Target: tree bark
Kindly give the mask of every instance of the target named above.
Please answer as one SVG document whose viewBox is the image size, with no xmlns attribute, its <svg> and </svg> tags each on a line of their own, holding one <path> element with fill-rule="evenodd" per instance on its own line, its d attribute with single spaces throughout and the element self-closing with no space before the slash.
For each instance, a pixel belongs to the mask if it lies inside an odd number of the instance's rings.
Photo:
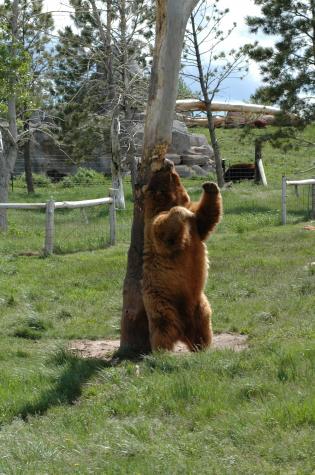
<svg viewBox="0 0 315 475">
<path fill-rule="evenodd" d="M 5 155 L 4 145 L 4 141 L 0 130 L 0 203 L 8 203 L 8 194 L 10 174 L 7 161 Z M 6 232 L 7 228 L 7 209 L 0 209 L 0 231 Z"/>
<path fill-rule="evenodd" d="M 216 112 L 225 111 L 263 114 L 270 115 L 275 115 L 281 113 L 281 108 L 273 106 L 268 106 L 257 104 L 251 104 L 233 103 L 225 102 L 211 101 L 211 111 L 213 112 L 218 111 Z M 196 99 L 184 99 L 182 100 L 176 100 L 176 111 L 180 112 L 191 111 L 206 111 L 206 106 L 204 102 Z"/>
<path fill-rule="evenodd" d="M 127 30 L 126 7 L 126 0 L 121 0 L 119 8 L 120 12 L 120 40 L 121 56 L 122 78 L 123 100 L 123 106 L 126 120 L 131 120 L 131 113 L 130 102 L 128 98 L 129 90 L 129 58 L 127 40 Z"/>
<path fill-rule="evenodd" d="M 152 168 L 163 161 L 168 147 L 171 141 L 172 125 L 176 98 L 181 55 L 187 21 L 198 0 L 157 0 L 155 45 L 145 125 L 143 153 L 141 164 L 139 168 L 135 193 L 134 214 L 131 235 L 131 242 L 128 254 L 127 272 L 125 277 L 123 289 L 123 306 L 121 326 L 120 354 L 135 355 L 148 353 L 151 349 L 147 317 L 144 307 L 141 288 L 143 258 L 144 220 L 143 214 L 144 202 L 142 187 L 147 183 Z"/>
<path fill-rule="evenodd" d="M 122 173 L 121 158 L 121 154 L 119 138 L 120 123 L 118 114 L 114 112 L 111 127 L 111 165 L 112 187 L 114 191 L 115 197 L 115 204 L 117 208 L 121 209 L 125 209 L 125 202 L 123 184 Z"/>
<path fill-rule="evenodd" d="M 32 166 L 30 152 L 31 139 L 29 135 L 29 123 L 27 119 L 24 123 L 24 132 L 28 132 L 23 146 L 24 164 L 25 176 L 27 188 L 27 190 L 29 194 L 34 193 L 34 186 L 32 172 Z"/>
<path fill-rule="evenodd" d="M 17 152 L 16 148 L 16 144 L 13 140 L 10 132 L 4 128 L 0 132 L 0 198 L 1 203 L 8 203 L 9 187 L 10 179 L 13 169 Z M 0 231 L 6 231 L 8 227 L 7 218 L 7 209 L 0 209 Z"/>
<path fill-rule="evenodd" d="M 23 146 L 24 164 L 25 176 L 28 194 L 34 193 L 34 187 L 32 171 L 32 166 L 30 152 L 30 139 L 27 139 Z"/>
</svg>

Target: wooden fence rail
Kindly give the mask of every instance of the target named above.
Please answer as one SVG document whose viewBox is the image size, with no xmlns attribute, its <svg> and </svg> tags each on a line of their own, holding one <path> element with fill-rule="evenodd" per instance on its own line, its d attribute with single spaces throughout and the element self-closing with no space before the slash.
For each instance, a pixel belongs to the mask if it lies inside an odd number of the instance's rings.
<svg viewBox="0 0 315 475">
<path fill-rule="evenodd" d="M 315 219 L 315 179 L 293 180 L 287 180 L 284 175 L 282 178 L 282 205 L 281 210 L 282 224 L 285 225 L 287 221 L 287 200 L 286 202 L 287 194 L 287 186 L 295 186 L 296 190 L 299 186 L 308 185 L 312 185 L 311 202 L 312 202 L 311 215 L 312 219 Z"/>
<path fill-rule="evenodd" d="M 53 253 L 54 247 L 54 214 L 56 209 L 74 209 L 104 205 L 109 205 L 109 214 L 110 236 L 110 245 L 115 245 L 116 227 L 116 216 L 114 190 L 110 190 L 110 197 L 79 201 L 68 201 L 56 202 L 52 200 L 45 203 L 0 203 L 0 209 L 19 209 L 23 210 L 46 209 L 45 239 L 44 248 L 44 255 L 49 255 Z"/>
</svg>

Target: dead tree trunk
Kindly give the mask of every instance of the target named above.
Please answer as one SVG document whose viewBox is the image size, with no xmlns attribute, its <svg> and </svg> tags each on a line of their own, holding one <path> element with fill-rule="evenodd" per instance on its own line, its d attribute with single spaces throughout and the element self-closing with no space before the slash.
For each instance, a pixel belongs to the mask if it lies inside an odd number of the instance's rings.
<svg viewBox="0 0 315 475">
<path fill-rule="evenodd" d="M 29 122 L 27 119 L 24 124 L 24 130 L 26 133 L 26 137 L 25 141 L 23 145 L 24 165 L 26 183 L 27 187 L 27 190 L 29 194 L 34 193 L 34 187 L 32 171 L 32 165 L 30 152 L 31 138 L 29 134 L 30 131 Z"/>
<path fill-rule="evenodd" d="M 121 153 L 119 138 L 120 128 L 120 123 L 118 114 L 115 112 L 112 118 L 111 131 L 111 165 L 112 187 L 114 191 L 115 197 L 115 204 L 117 208 L 121 209 L 125 209 L 125 203 L 122 174 Z"/>
<path fill-rule="evenodd" d="M 7 203 L 8 201 L 9 187 L 10 179 L 17 153 L 16 144 L 12 138 L 11 133 L 7 130 L 3 128 L 2 131 L 0 129 L 0 203 Z M 8 226 L 7 219 L 7 209 L 0 209 L 0 231 L 6 231 Z"/>
<path fill-rule="evenodd" d="M 0 203 L 4 203 L 8 202 L 8 197 L 9 179 L 10 175 L 4 149 L 4 138 L 3 139 L 1 129 L 0 131 Z M 7 231 L 7 216 L 6 209 L 0 209 L 0 231 Z"/>
<path fill-rule="evenodd" d="M 156 16 L 156 37 L 145 126 L 143 153 L 141 164 L 138 173 L 135 196 L 133 224 L 131 234 L 131 242 L 128 255 L 127 271 L 124 282 L 123 293 L 123 308 L 121 328 L 120 354 L 147 354 L 151 349 L 149 337 L 148 322 L 143 303 L 141 287 L 143 256 L 143 235 L 144 227 L 143 208 L 144 204 L 142 186 L 147 183 L 152 167 L 163 161 L 171 138 L 172 125 L 175 105 L 182 47 L 187 21 L 198 0 L 158 0 Z"/>
</svg>

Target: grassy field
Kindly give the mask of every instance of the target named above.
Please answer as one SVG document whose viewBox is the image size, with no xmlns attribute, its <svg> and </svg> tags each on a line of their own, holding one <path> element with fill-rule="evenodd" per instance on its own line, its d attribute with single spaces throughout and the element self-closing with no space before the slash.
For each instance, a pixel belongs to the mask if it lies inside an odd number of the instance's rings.
<svg viewBox="0 0 315 475">
<path fill-rule="evenodd" d="M 66 349 L 70 339 L 118 338 L 122 295 L 122 283 L 125 271 L 131 213 L 130 190 L 127 185 L 128 209 L 119 216 L 118 245 L 106 248 L 106 241 L 94 241 L 86 237 L 85 217 L 75 216 L 71 225 L 65 220 L 59 224 L 60 233 L 69 225 L 60 239 L 59 254 L 45 258 L 19 255 L 27 250 L 40 251 L 43 239 L 42 228 L 43 215 L 38 215 L 38 224 L 21 213 L 10 214 L 10 230 L 0 241 L 0 474 L 142 474 L 281 474 L 315 474 L 315 373 L 315 266 L 315 233 L 302 228 L 307 220 L 306 197 L 292 198 L 287 227 L 280 226 L 280 186 L 282 173 L 296 177 L 296 172 L 311 168 L 315 155 L 310 148 L 284 154 L 265 147 L 266 174 L 270 185 L 267 189 L 248 183 L 237 184 L 223 193 L 225 213 L 223 221 L 208 243 L 211 266 L 206 291 L 214 311 L 213 324 L 215 332 L 238 332 L 249 335 L 249 349 L 238 354 L 228 350 L 185 355 L 155 354 L 136 362 L 123 362 L 113 366 L 98 360 L 87 360 L 71 355 Z M 63 189 L 59 187 L 39 188 L 32 200 L 93 198 L 108 195 L 109 182 L 87 187 Z M 252 160 L 252 146 L 238 143 L 239 130 L 220 131 L 223 154 L 231 163 Z M 99 210 L 97 215 L 89 217 L 92 237 L 99 222 L 106 227 L 107 219 L 106 210 Z M 202 180 L 192 179 L 184 182 L 193 198 L 199 196 Z M 16 187 L 10 201 L 27 201 L 25 190 Z M 306 132 L 310 137 L 314 129 Z"/>
</svg>

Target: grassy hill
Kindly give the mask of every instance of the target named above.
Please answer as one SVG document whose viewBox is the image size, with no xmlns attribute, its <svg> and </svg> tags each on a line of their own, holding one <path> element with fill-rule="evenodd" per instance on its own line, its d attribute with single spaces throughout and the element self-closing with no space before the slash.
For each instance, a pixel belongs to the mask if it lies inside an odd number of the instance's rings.
<svg viewBox="0 0 315 475">
<path fill-rule="evenodd" d="M 280 226 L 280 190 L 282 173 L 292 177 L 311 177 L 297 172 L 310 169 L 315 160 L 314 149 L 306 148 L 289 152 L 285 155 L 266 146 L 264 150 L 264 160 L 269 187 L 265 189 L 250 182 L 238 184 L 223 192 L 225 214 L 221 224 L 207 244 L 211 263 L 206 292 L 213 308 L 214 332 L 239 332 L 249 336 L 249 349 L 238 354 L 229 350 L 183 355 L 155 354 L 136 362 L 123 362 L 113 366 L 99 360 L 88 360 L 70 354 L 66 349 L 72 339 L 118 338 L 124 274 L 132 209 L 130 186 L 126 183 L 128 208 L 118 215 L 118 244 L 114 247 L 106 247 L 108 218 L 106 209 L 98 209 L 86 215 L 62 213 L 57 219 L 57 254 L 48 258 L 21 255 L 28 251 L 39 252 L 43 242 L 44 213 L 10 212 L 10 230 L 0 240 L 0 473 L 9 474 L 219 474 L 314 474 L 315 412 L 314 382 L 315 370 L 315 267 L 315 233 L 302 228 L 308 220 L 308 192 L 303 190 L 298 198 L 290 191 L 288 203 L 288 226 Z M 106 181 L 74 188 L 62 188 L 56 185 L 38 188 L 35 196 L 28 198 L 24 188 L 15 187 L 10 201 L 94 198 L 107 195 L 110 184 Z M 238 140 L 240 130 L 219 130 L 224 157 L 232 163 L 253 160 L 253 144 L 241 145 Z M 191 196 L 197 198 L 201 190 L 201 179 L 185 180 Z M 305 138 L 314 136 L 314 127 L 305 132 Z"/>
</svg>

